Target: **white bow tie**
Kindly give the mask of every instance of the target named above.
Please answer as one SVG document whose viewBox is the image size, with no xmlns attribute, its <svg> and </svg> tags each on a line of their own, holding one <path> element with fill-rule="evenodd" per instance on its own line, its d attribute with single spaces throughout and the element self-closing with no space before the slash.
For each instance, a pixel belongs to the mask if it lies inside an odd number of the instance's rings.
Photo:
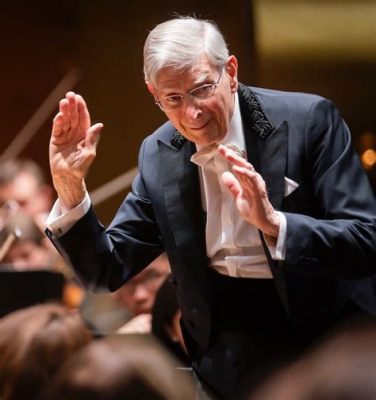
<svg viewBox="0 0 376 400">
<path fill-rule="evenodd" d="M 212 144 L 204 147 L 200 150 L 193 154 L 191 158 L 191 161 L 197 165 L 202 167 L 203 166 L 216 155 L 219 154 L 218 151 L 218 144 Z M 231 149 L 236 152 L 236 153 L 242 157 L 244 157 L 244 153 L 237 145 L 233 144 L 226 144 L 225 146 Z"/>
</svg>

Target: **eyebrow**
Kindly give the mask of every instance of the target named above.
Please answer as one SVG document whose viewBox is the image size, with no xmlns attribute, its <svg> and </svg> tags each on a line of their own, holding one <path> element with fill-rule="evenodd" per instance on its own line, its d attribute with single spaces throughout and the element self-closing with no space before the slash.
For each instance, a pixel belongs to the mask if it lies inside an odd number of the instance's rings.
<svg viewBox="0 0 376 400">
<path fill-rule="evenodd" d="M 215 78 L 211 77 L 211 71 L 207 70 L 209 71 L 204 71 L 198 74 L 197 75 L 194 80 L 193 79 L 192 86 L 186 91 L 188 92 L 202 85 L 203 85 L 208 81 L 213 81 L 214 83 L 214 79 Z M 176 95 L 181 95 L 185 93 L 178 91 L 174 90 L 176 89 L 166 87 L 165 89 L 161 89 L 161 94 L 164 97 L 168 97 Z"/>
<path fill-rule="evenodd" d="M 194 81 L 194 86 L 199 86 L 203 84 L 205 84 L 205 82 L 209 80 L 213 80 L 214 79 L 210 76 L 211 74 L 211 72 L 207 71 L 199 74 Z"/>
</svg>

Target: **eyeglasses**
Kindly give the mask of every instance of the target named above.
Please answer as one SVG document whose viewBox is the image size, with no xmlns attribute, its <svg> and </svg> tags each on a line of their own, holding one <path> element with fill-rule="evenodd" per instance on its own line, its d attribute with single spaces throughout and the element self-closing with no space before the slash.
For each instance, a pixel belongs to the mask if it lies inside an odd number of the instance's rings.
<svg viewBox="0 0 376 400">
<path fill-rule="evenodd" d="M 184 98 L 187 96 L 194 101 L 202 101 L 207 99 L 213 96 L 214 92 L 218 85 L 222 75 L 224 69 L 224 65 L 221 69 L 218 79 L 215 83 L 209 84 L 204 84 L 189 91 L 185 94 L 176 94 L 164 97 L 163 97 L 155 102 L 160 108 L 163 112 L 169 112 L 174 111 L 180 108 L 183 103 Z"/>
</svg>

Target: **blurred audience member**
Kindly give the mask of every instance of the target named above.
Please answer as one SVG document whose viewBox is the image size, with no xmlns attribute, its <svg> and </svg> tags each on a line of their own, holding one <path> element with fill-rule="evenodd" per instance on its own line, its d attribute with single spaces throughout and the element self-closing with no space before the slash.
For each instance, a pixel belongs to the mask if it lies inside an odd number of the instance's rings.
<svg viewBox="0 0 376 400">
<path fill-rule="evenodd" d="M 162 253 L 159 257 L 154 260 L 150 265 L 119 289 L 112 294 L 117 302 L 128 309 L 134 317 L 118 330 L 119 333 L 151 333 L 151 314 L 157 292 L 170 272 L 170 266 L 166 254 Z"/>
<path fill-rule="evenodd" d="M 0 261 L 5 264 L 9 264 L 18 270 L 31 269 L 41 269 L 52 268 L 56 260 L 56 251 L 52 253 L 49 248 L 44 245 L 43 241 L 45 236 L 36 224 L 32 217 L 23 213 L 17 212 L 10 216 L 6 224 L 0 232 L 0 242 L 4 247 Z"/>
<path fill-rule="evenodd" d="M 17 271 L 48 269 L 61 273 L 65 276 L 66 280 L 64 287 L 63 299 L 63 303 L 71 308 L 76 308 L 81 304 L 84 294 L 82 289 L 74 279 L 72 271 L 67 266 L 57 251 L 48 243 L 46 243 L 45 236 L 39 228 L 32 217 L 20 212 L 16 212 L 9 216 L 5 225 L 0 231 L 0 263 Z"/>
<path fill-rule="evenodd" d="M 68 278 L 64 296 L 65 302 L 68 306 L 76 307 L 82 301 L 83 291 L 74 282 L 71 270 L 66 264 L 56 250 L 46 238 L 44 234 L 45 220 L 52 204 L 53 198 L 53 187 L 47 183 L 43 171 L 37 163 L 30 159 L 10 159 L 0 163 L 0 262 L 9 264 L 17 270 L 26 269 L 39 269 L 49 268 L 62 273 Z"/>
<path fill-rule="evenodd" d="M 152 334 L 185 365 L 191 365 L 187 355 L 180 325 L 181 312 L 178 303 L 175 289 L 168 277 L 158 291 L 156 296 L 152 313 Z"/>
<path fill-rule="evenodd" d="M 10 159 L 0 163 L 0 207 L 9 209 L 9 204 L 12 204 L 12 207 L 34 218 L 39 227 L 44 227 L 47 214 L 51 207 L 52 203 L 53 191 L 51 186 L 46 181 L 42 170 L 37 163 L 32 160 L 24 159 Z"/>
<path fill-rule="evenodd" d="M 23 309 L 10 314 L 0 320 L 0 399 L 5 400 L 30 400 L 39 399 L 39 394 L 46 384 L 53 376 L 61 364 L 73 353 L 91 341 L 91 335 L 78 313 L 71 311 L 60 305 L 54 304 L 44 304 Z"/>
<path fill-rule="evenodd" d="M 127 336 L 108 337 L 93 342 L 66 362 L 56 375 L 46 395 L 44 400 L 118 400 L 123 399 L 136 400 L 147 399 L 160 400 L 195 399 L 195 393 L 189 375 L 174 368 L 176 364 L 166 352 L 150 337 L 143 335 L 125 335 Z"/>
<path fill-rule="evenodd" d="M 265 382 L 257 391 L 253 392 L 249 400 L 372 400 L 376 399 L 376 381 L 375 377 L 376 365 L 376 323 L 368 319 L 345 327 L 329 338 L 304 358 L 288 367 Z"/>
</svg>

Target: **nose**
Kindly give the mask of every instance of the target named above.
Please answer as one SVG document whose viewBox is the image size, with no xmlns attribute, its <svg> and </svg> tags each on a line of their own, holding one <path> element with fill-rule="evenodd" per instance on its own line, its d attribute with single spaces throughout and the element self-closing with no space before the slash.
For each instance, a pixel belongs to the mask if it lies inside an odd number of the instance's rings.
<svg viewBox="0 0 376 400">
<path fill-rule="evenodd" d="M 149 297 L 149 292 L 145 286 L 141 284 L 140 284 L 136 286 L 136 287 L 133 294 L 134 300 L 140 302 L 147 300 Z"/>
<path fill-rule="evenodd" d="M 186 117 L 187 118 L 191 120 L 196 120 L 200 118 L 202 114 L 202 110 L 201 109 L 195 101 L 188 96 L 185 98 L 184 105 L 184 113 Z"/>
</svg>

